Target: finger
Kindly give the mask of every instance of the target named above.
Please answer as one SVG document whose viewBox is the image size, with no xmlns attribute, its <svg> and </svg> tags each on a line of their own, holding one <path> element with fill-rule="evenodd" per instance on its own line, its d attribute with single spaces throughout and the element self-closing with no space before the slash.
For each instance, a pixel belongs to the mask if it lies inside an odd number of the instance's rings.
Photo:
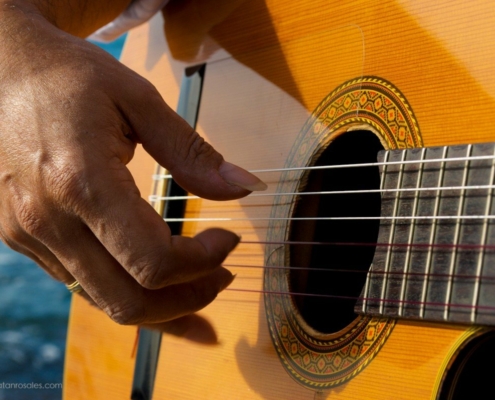
<svg viewBox="0 0 495 400">
<path fill-rule="evenodd" d="M 2 241 L 11 249 L 26 256 L 32 260 L 37 264 L 54 279 L 64 283 L 69 284 L 75 281 L 73 277 L 64 267 L 51 251 L 47 247 L 37 240 L 30 236 L 19 226 L 15 228 L 8 228 L 4 226 L 0 228 L 0 236 Z"/>
<path fill-rule="evenodd" d="M 59 241 L 54 241 L 48 244 L 53 252 L 79 282 L 85 291 L 95 302 L 102 309 L 114 320 L 122 324 L 132 324 L 155 323 L 169 321 L 195 312 L 209 304 L 217 295 L 222 290 L 232 282 L 233 276 L 228 270 L 218 267 L 209 274 L 193 281 L 176 285 L 172 285 L 158 290 L 148 290 L 139 285 L 115 260 L 86 227 L 79 229 L 71 229 L 71 236 L 78 243 L 77 247 L 66 246 Z"/>
<path fill-rule="evenodd" d="M 192 314 L 171 321 L 154 324 L 144 324 L 142 326 L 152 330 L 156 330 L 165 333 L 186 339 L 200 344 L 213 345 L 218 344 L 218 337 L 213 327 L 209 321 L 202 317 L 196 314 Z"/>
<path fill-rule="evenodd" d="M 215 200 L 225 200 L 243 197 L 253 190 L 266 190 L 266 185 L 255 176 L 243 169 L 233 164 L 226 162 L 223 158 L 212 146 L 207 143 L 180 117 L 167 106 L 159 94 L 152 86 L 148 85 L 146 90 L 133 91 L 129 102 L 122 101 L 121 108 L 129 121 L 136 136 L 148 153 L 161 165 L 169 170 L 178 184 L 188 191 L 199 196 Z"/>
<path fill-rule="evenodd" d="M 5 233 L 5 228 L 0 228 L 0 239 L 11 249 L 26 256 L 32 260 L 54 279 L 67 285 L 73 284 L 76 280 L 61 263 L 55 255 L 43 244 L 27 234 L 19 226 L 16 230 L 8 229 L 8 234 Z M 91 305 L 96 306 L 91 297 L 85 291 L 81 291 L 77 293 L 87 300 Z"/>
<path fill-rule="evenodd" d="M 65 284 L 67 286 L 73 284 L 76 280 L 66 269 L 52 252 L 44 245 L 35 239 L 31 237 L 20 228 L 16 229 L 16 234 L 5 234 L 4 228 L 0 228 L 0 239 L 11 249 L 26 256 L 32 260 L 54 279 Z M 96 305 L 90 296 L 85 291 L 81 291 L 77 293 L 87 300 L 91 305 L 96 306 Z"/>
<path fill-rule="evenodd" d="M 176 236 L 171 236 L 169 228 L 163 220 L 149 204 L 141 198 L 126 167 L 121 164 L 121 171 L 115 174 L 115 168 L 100 172 L 98 178 L 100 183 L 93 184 L 105 187 L 90 189 L 90 193 L 102 193 L 98 196 L 90 196 L 83 200 L 79 197 L 76 201 L 85 203 L 77 206 L 81 218 L 107 250 L 141 286 L 150 289 L 156 289 L 175 284 L 192 280 L 209 273 L 217 268 L 239 241 L 239 237 L 233 233 L 222 229 L 210 229 L 193 238 Z M 123 178 L 126 173 L 129 177 Z"/>
</svg>

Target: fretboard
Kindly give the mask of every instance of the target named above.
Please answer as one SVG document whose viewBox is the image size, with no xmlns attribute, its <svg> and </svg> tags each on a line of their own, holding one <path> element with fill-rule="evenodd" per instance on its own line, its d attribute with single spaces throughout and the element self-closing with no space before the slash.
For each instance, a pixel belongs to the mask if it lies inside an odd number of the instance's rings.
<svg viewBox="0 0 495 400">
<path fill-rule="evenodd" d="M 404 318 L 461 323 L 495 325 L 495 221 L 492 215 L 495 211 L 493 183 L 495 174 L 494 160 L 495 144 L 469 145 L 380 152 L 379 156 L 382 196 L 381 221 L 376 251 L 360 301 L 356 304 L 356 312 Z"/>
</svg>

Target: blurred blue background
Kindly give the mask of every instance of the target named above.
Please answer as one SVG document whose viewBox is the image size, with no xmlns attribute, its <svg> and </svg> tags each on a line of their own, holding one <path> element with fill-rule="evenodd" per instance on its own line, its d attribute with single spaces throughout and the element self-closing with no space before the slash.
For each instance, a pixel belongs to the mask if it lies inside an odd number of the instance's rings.
<svg viewBox="0 0 495 400">
<path fill-rule="evenodd" d="M 64 285 L 53 280 L 31 260 L 9 249 L 0 242 L 0 400 L 52 400 L 61 399 L 62 389 L 37 390 L 33 389 L 1 389 L 2 383 L 63 383 L 63 367 L 70 300 L 70 295 Z M 125 35 L 111 43 L 99 45 L 118 59 L 120 56 L 125 39 Z"/>
</svg>

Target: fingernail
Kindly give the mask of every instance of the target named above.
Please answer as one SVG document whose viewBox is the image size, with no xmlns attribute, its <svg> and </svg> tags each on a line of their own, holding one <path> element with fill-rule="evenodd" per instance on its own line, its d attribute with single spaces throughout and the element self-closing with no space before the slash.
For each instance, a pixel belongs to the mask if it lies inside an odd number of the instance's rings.
<svg viewBox="0 0 495 400">
<path fill-rule="evenodd" d="M 218 171 L 225 181 L 229 183 L 240 187 L 250 191 L 263 191 L 267 189 L 267 185 L 254 175 L 243 169 L 231 163 L 224 161 L 220 166 Z"/>
</svg>

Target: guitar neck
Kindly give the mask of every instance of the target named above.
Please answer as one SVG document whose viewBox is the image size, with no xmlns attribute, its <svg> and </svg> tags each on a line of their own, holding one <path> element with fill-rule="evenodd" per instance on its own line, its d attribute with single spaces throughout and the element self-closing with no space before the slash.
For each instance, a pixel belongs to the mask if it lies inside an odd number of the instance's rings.
<svg viewBox="0 0 495 400">
<path fill-rule="evenodd" d="M 494 293 L 495 281 L 494 257 L 495 227 L 492 214 L 494 198 L 493 186 L 495 170 L 494 162 L 495 144 L 469 145 L 383 152 L 379 154 L 379 165 L 382 177 L 380 190 L 382 194 L 381 219 L 376 251 L 373 262 L 361 300 L 356 308 L 361 313 L 445 322 L 495 325 Z"/>
</svg>

